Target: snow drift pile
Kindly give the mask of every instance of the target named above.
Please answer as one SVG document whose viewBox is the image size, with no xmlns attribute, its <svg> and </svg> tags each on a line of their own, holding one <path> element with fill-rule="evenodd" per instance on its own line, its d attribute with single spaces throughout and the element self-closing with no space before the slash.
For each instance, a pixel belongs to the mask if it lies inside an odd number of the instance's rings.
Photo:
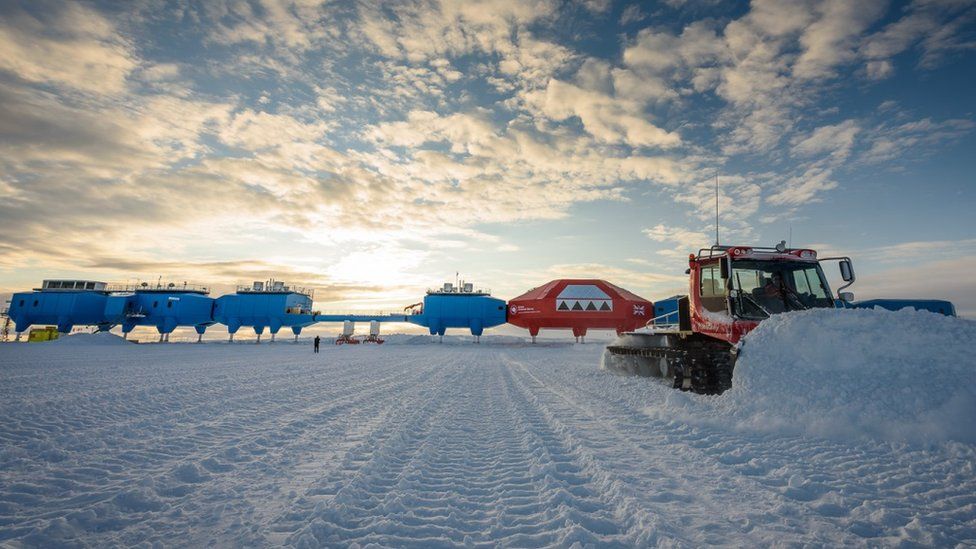
<svg viewBox="0 0 976 549">
<path fill-rule="evenodd" d="M 96 333 L 76 333 L 61 337 L 51 343 L 58 345 L 125 345 L 130 343 L 121 337 L 109 332 L 100 332 Z"/>
<path fill-rule="evenodd" d="M 718 397 L 706 398 L 678 393 L 669 397 L 665 407 L 648 410 L 651 415 L 675 414 L 694 422 L 696 415 L 708 422 L 730 422 L 737 428 L 840 438 L 875 438 L 892 441 L 924 443 L 952 440 L 976 444 L 976 365 L 971 344 L 976 340 L 976 322 L 918 311 L 852 310 L 830 310 L 824 309 L 772 316 L 745 338 L 730 390 Z"/>
</svg>

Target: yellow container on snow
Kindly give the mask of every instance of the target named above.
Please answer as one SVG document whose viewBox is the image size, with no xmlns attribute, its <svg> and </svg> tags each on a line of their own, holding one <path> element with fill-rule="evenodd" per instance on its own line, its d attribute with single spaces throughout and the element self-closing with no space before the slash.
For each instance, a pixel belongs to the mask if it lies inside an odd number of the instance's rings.
<svg viewBox="0 0 976 549">
<path fill-rule="evenodd" d="M 59 334 L 56 326 L 49 326 L 41 328 L 35 328 L 30 330 L 28 338 L 28 342 L 40 342 L 56 340 L 58 338 Z"/>
</svg>

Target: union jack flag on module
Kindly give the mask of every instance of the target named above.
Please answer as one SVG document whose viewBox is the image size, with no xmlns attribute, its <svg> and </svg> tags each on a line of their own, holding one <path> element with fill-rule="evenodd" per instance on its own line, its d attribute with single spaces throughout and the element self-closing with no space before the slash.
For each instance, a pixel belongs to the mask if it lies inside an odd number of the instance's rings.
<svg viewBox="0 0 976 549">
<path fill-rule="evenodd" d="M 643 305 L 636 305 L 636 303 L 633 307 L 633 312 L 634 316 L 645 316 L 645 306 Z"/>
</svg>

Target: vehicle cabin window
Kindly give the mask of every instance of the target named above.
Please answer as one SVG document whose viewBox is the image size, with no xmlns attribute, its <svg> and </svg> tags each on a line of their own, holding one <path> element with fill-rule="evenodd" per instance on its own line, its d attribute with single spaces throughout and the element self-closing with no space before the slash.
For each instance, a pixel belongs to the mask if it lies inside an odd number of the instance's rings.
<svg viewBox="0 0 976 549">
<path fill-rule="evenodd" d="M 820 269 L 816 264 L 789 262 L 760 262 L 743 260 L 733 263 L 732 280 L 732 288 L 736 291 L 733 296 L 733 306 L 736 315 L 745 318 L 760 320 L 771 315 L 793 310 L 800 310 L 815 307 L 833 307 L 833 302 L 829 296 L 828 287 Z"/>
<path fill-rule="evenodd" d="M 51 281 L 48 286 L 48 288 L 57 289 L 57 288 L 61 288 L 61 282 L 59 281 Z"/>
<path fill-rule="evenodd" d="M 823 299 L 827 298 L 827 294 L 816 268 L 808 268 L 806 269 L 800 269 L 793 272 L 794 287 L 799 294 L 804 296 L 808 295 L 819 299 Z"/>
<path fill-rule="evenodd" d="M 86 284 L 86 289 L 94 289 L 95 287 L 95 283 L 93 282 L 89 282 L 87 283 Z"/>
<path fill-rule="evenodd" d="M 749 270 L 735 269 L 733 285 L 735 288 L 743 291 L 752 293 L 754 290 L 763 286 L 764 282 L 760 275 L 759 271 L 753 270 Z"/>
<path fill-rule="evenodd" d="M 725 312 L 727 309 L 727 302 L 725 294 L 725 284 L 723 279 L 721 279 L 721 271 L 718 264 L 706 266 L 701 268 L 700 286 L 700 293 L 702 305 L 705 310 L 713 312 Z"/>
</svg>

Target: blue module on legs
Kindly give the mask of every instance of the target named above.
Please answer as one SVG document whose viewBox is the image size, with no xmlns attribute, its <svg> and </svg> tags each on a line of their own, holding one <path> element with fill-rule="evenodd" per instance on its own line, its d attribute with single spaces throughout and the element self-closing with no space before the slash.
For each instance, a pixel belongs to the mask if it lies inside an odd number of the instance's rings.
<svg viewBox="0 0 976 549">
<path fill-rule="evenodd" d="M 197 288 L 172 284 L 153 286 L 143 283 L 112 294 L 108 297 L 104 312 L 106 320 L 112 324 L 121 325 L 125 336 L 137 326 L 148 326 L 155 327 L 159 333 L 161 342 L 177 327 L 184 326 L 193 327 L 201 339 L 208 326 L 215 324 L 212 316 L 214 303 L 206 288 Z"/>
<path fill-rule="evenodd" d="M 107 330 L 110 326 L 103 315 L 108 297 L 107 286 L 105 282 L 77 280 L 43 280 L 42 287 L 29 292 L 14 293 L 11 299 L 8 315 L 14 322 L 18 337 L 32 325 L 39 324 L 56 325 L 59 332 L 64 333 L 70 332 L 73 326 L 94 325 Z"/>
<path fill-rule="evenodd" d="M 424 298 L 421 310 L 407 317 L 408 322 L 427 327 L 431 335 L 444 335 L 447 328 L 467 328 L 475 337 L 480 337 L 484 329 L 504 324 L 507 320 L 506 302 L 500 299 L 491 297 L 488 291 L 474 291 L 472 284 L 464 284 L 456 289 L 453 284 L 447 283 L 441 290 L 429 290 Z"/>
<path fill-rule="evenodd" d="M 214 320 L 226 325 L 231 338 L 243 326 L 252 327 L 259 339 L 266 328 L 271 332 L 273 341 L 281 327 L 290 327 L 296 339 L 303 328 L 316 322 L 312 313 L 312 292 L 306 289 L 287 286 L 282 282 L 271 280 L 266 283 L 259 281 L 250 286 L 239 287 L 236 293 L 222 296 L 216 300 L 213 315 Z"/>
</svg>

